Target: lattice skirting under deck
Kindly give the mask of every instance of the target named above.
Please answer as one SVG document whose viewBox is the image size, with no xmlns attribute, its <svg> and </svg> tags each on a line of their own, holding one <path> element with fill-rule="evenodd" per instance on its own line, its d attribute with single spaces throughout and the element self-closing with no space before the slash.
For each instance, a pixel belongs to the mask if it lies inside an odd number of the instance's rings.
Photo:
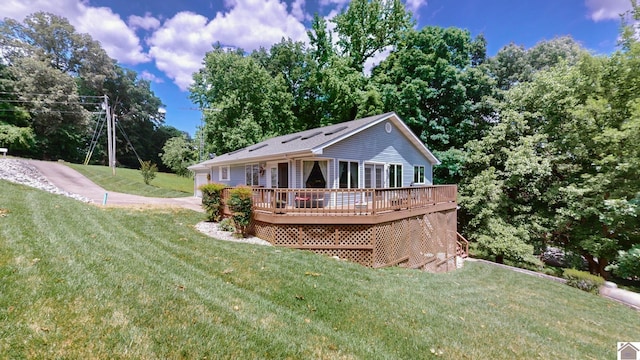
<svg viewBox="0 0 640 360">
<path fill-rule="evenodd" d="M 433 272 L 442 272 L 456 269 L 456 210 L 451 210 L 411 217 L 373 225 L 357 224 L 276 224 L 254 221 L 250 230 L 257 236 L 270 242 L 274 245 L 309 250 L 319 254 L 334 256 L 352 261 L 368 267 L 401 266 L 424 269 Z"/>
</svg>

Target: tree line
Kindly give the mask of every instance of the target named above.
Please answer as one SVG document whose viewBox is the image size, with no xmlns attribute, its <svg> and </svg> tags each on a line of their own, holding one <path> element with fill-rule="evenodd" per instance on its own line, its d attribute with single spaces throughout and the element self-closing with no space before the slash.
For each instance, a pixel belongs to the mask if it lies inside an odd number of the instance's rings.
<svg viewBox="0 0 640 360">
<path fill-rule="evenodd" d="M 269 48 L 248 52 L 216 46 L 204 57 L 204 67 L 194 75 L 194 85 L 190 88 L 192 102 L 216 111 L 204 112 L 207 153 L 225 153 L 271 137 L 394 110 L 443 163 L 433 171 L 436 183 L 458 183 L 460 195 L 459 230 L 477 243 L 480 250 L 499 261 L 536 262 L 534 255 L 553 245 L 586 257 L 591 271 L 604 275 L 609 264 L 640 243 L 638 216 L 640 201 L 640 149 L 637 145 L 640 132 L 640 49 L 629 23 L 624 25 L 620 49 L 611 55 L 593 55 L 569 36 L 542 41 L 529 49 L 509 43 L 490 58 L 486 53 L 486 39 L 481 35 L 474 37 L 464 29 L 427 26 L 417 30 L 412 16 L 398 0 L 352 0 L 349 7 L 329 22 L 316 15 L 308 32 L 309 44 L 285 39 Z M 386 52 L 384 60 L 372 65 L 376 55 Z"/>
<path fill-rule="evenodd" d="M 25 17 L 23 23 L 6 17 L 0 24 L 0 145 L 11 148 L 11 152 L 19 156 L 47 159 L 62 159 L 73 162 L 83 162 L 100 117 L 105 117 L 104 95 L 108 96 L 108 102 L 111 112 L 117 118 L 117 158 L 121 166 L 140 168 L 139 158 L 161 164 L 160 154 L 166 141 L 183 133 L 177 129 L 164 125 L 164 115 L 160 110 L 163 104 L 150 88 L 150 82 L 139 77 L 135 71 L 123 67 L 109 57 L 99 43 L 86 34 L 79 34 L 65 18 L 42 11 Z M 107 160 L 105 141 L 100 140 L 93 153 L 92 162 L 105 164 Z M 103 128 L 102 139 L 106 136 Z"/>
<path fill-rule="evenodd" d="M 352 0 L 348 8 L 329 21 L 316 15 L 308 32 L 309 44 L 285 39 L 269 47 L 248 52 L 215 44 L 206 55 L 190 89 L 191 100 L 204 110 L 205 127 L 199 130 L 205 139 L 205 149 L 197 149 L 199 144 L 161 124 L 160 100 L 152 96 L 148 83 L 101 55 L 98 60 L 77 62 L 73 51 L 56 49 L 54 37 L 42 42 L 42 49 L 0 53 L 12 60 L 3 67 L 0 100 L 0 107 L 21 110 L 0 113 L 0 139 L 12 136 L 16 143 L 27 144 L 35 140 L 39 152 L 52 151 L 50 142 L 59 137 L 59 148 L 80 149 L 83 139 L 69 129 L 86 128 L 86 117 L 62 117 L 67 108 L 52 111 L 53 103 L 15 102 L 11 94 L 74 94 L 79 100 L 63 104 L 89 112 L 81 95 L 97 95 L 107 90 L 110 98 L 122 101 L 119 114 L 139 130 L 159 133 L 163 163 L 177 173 L 188 174 L 186 167 L 197 159 L 197 151 L 221 154 L 262 141 L 267 138 L 394 110 L 443 163 L 433 170 L 435 182 L 459 184 L 459 231 L 478 244 L 479 249 L 499 261 L 536 262 L 534 255 L 553 245 L 586 257 L 591 271 L 605 276 L 608 266 L 629 263 L 629 254 L 640 254 L 640 149 L 637 145 L 640 128 L 640 49 L 632 24 L 623 23 L 619 50 L 609 55 L 594 55 L 568 36 L 539 42 L 531 48 L 509 43 L 490 58 L 486 53 L 487 40 L 462 29 L 427 26 L 417 30 L 413 17 L 399 0 Z M 16 46 L 7 34 L 23 26 L 5 19 L 1 47 Z M 54 74 L 61 79 L 54 83 L 39 83 L 34 74 L 49 78 Z M 79 54 L 101 54 L 90 50 L 90 41 L 78 48 Z M 106 76 L 102 68 L 108 68 L 114 76 Z M 640 14 L 634 6 L 633 16 Z"/>
</svg>

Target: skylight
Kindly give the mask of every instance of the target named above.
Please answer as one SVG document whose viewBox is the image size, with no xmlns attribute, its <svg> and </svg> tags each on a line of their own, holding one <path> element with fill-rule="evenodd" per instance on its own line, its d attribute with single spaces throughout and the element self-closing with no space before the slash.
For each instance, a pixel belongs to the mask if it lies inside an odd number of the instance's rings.
<svg viewBox="0 0 640 360">
<path fill-rule="evenodd" d="M 297 139 L 301 137 L 302 136 L 299 135 L 295 136 L 286 140 L 283 140 L 282 143 L 284 144 L 292 141 Z"/>
<path fill-rule="evenodd" d="M 315 132 L 311 134 L 301 138 L 301 140 L 306 140 L 315 136 L 322 134 L 322 131 L 318 131 L 316 132 Z"/>
<path fill-rule="evenodd" d="M 265 143 L 266 144 L 263 144 L 259 145 L 254 148 L 247 150 L 250 152 L 254 152 L 252 151 L 258 150 L 267 146 L 269 145 Z"/>
<path fill-rule="evenodd" d="M 341 131 L 347 128 L 347 126 L 343 126 L 341 127 L 340 127 L 332 131 L 325 133 L 325 136 L 332 135 Z"/>
</svg>

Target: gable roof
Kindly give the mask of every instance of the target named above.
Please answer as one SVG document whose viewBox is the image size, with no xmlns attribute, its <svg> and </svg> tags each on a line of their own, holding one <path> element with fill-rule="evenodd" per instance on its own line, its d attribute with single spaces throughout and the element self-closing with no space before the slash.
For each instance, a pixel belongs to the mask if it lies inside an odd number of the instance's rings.
<svg viewBox="0 0 640 360">
<path fill-rule="evenodd" d="M 402 134 L 434 165 L 440 164 L 439 160 L 433 155 L 413 132 L 400 119 L 394 111 L 384 114 L 367 117 L 355 120 L 281 136 L 271 138 L 256 144 L 224 154 L 189 167 L 190 170 L 201 169 L 216 165 L 223 165 L 252 162 L 284 157 L 321 155 L 324 148 L 346 139 L 358 133 L 379 123 L 387 120 L 395 124 Z"/>
</svg>

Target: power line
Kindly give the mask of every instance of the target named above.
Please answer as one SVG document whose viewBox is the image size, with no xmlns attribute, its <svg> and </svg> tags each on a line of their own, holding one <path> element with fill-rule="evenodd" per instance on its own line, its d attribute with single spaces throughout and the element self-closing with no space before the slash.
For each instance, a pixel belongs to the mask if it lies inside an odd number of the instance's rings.
<svg viewBox="0 0 640 360">
<path fill-rule="evenodd" d="M 73 101 L 47 101 L 42 99 L 40 100 L 31 99 L 27 100 L 22 100 L 6 99 L 4 100 L 0 100 L 0 103 L 37 103 L 56 104 L 79 105 L 101 105 L 102 103 Z"/>
<path fill-rule="evenodd" d="M 0 91 L 0 94 L 7 95 L 17 95 L 17 96 L 21 95 L 42 96 L 50 96 L 55 94 L 34 93 L 30 93 L 10 92 L 6 92 Z M 72 94 L 63 94 L 61 95 L 70 96 L 75 96 L 89 98 L 93 98 L 102 99 L 105 97 L 103 96 L 86 95 Z"/>
</svg>

